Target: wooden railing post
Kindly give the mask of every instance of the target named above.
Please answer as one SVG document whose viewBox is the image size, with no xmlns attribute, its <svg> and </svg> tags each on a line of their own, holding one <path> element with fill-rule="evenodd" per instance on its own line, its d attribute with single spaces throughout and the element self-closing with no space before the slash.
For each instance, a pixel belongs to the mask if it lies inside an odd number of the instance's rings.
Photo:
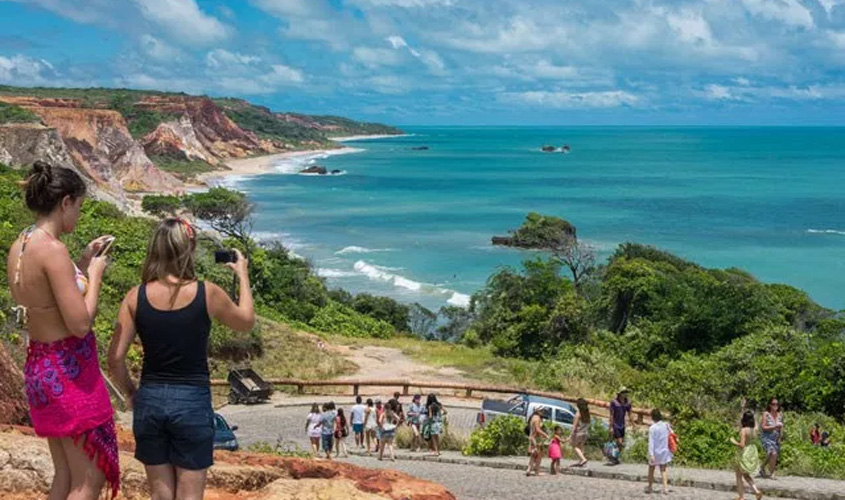
<svg viewBox="0 0 845 500">
<path fill-rule="evenodd" d="M 403 386 L 403 395 L 405 395 L 405 396 L 409 395 L 409 384 L 407 383 L 406 382 Z"/>
<path fill-rule="evenodd" d="M 467 387 L 465 393 L 465 397 L 467 398 L 471 398 L 472 396 L 472 389 L 471 387 Z"/>
<path fill-rule="evenodd" d="M 304 392 L 304 385 L 302 384 L 298 384 L 297 387 L 297 393 L 299 394 L 303 394 Z"/>
<path fill-rule="evenodd" d="M 359 394 L 359 384 L 354 384 L 353 387 L 353 394 L 354 396 L 358 396 Z"/>
</svg>

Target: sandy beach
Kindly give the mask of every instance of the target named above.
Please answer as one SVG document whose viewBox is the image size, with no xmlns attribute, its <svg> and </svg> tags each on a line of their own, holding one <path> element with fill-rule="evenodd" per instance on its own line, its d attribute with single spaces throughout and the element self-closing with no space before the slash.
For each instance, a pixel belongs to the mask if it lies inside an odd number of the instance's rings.
<svg viewBox="0 0 845 500">
<path fill-rule="evenodd" d="M 354 148 L 343 147 L 335 149 L 295 151 L 254 157 L 228 160 L 224 163 L 229 170 L 218 170 L 199 175 L 196 179 L 197 183 L 203 185 L 215 184 L 215 180 L 233 176 L 242 177 L 258 175 L 273 172 L 276 165 L 292 159 L 304 159 L 322 157 L 327 155 L 353 153 L 361 150 Z"/>
</svg>

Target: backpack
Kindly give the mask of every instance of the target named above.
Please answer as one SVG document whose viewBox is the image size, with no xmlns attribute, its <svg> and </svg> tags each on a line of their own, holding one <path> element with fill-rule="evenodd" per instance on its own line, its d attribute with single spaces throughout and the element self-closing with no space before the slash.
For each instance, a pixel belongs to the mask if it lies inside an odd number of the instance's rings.
<svg viewBox="0 0 845 500">
<path fill-rule="evenodd" d="M 524 429 L 524 434 L 525 432 L 526 436 L 530 436 L 531 432 L 530 423 L 527 423 Z"/>
</svg>

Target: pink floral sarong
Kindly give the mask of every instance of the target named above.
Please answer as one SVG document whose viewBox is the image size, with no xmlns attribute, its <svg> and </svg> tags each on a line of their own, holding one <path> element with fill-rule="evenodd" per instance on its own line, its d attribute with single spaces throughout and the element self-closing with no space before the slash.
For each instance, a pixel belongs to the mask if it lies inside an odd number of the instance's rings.
<svg viewBox="0 0 845 500">
<path fill-rule="evenodd" d="M 71 437 L 76 444 L 83 439 L 83 449 L 86 454 L 104 474 L 112 490 L 112 497 L 116 496 L 119 488 L 120 474 L 116 433 L 110 399 L 99 366 L 96 342 L 93 333 L 88 333 L 84 338 L 70 337 L 50 343 L 31 341 L 28 348 L 25 370 L 25 384 L 33 426 L 37 435 L 50 438 Z"/>
</svg>

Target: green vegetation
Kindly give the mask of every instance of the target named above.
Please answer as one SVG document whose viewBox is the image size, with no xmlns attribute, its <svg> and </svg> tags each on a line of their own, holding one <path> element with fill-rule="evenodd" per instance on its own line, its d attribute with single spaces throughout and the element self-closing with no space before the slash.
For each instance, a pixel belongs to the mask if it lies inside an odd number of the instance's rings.
<svg viewBox="0 0 845 500">
<path fill-rule="evenodd" d="M 299 146 L 309 145 L 315 148 L 328 144 L 327 138 L 319 129 L 304 125 L 311 121 L 307 116 L 303 121 L 288 121 L 275 115 L 272 111 L 266 108 L 252 105 L 245 101 L 237 99 L 215 99 L 215 103 L 223 109 L 225 114 L 240 127 L 254 132 L 261 138 L 278 141 Z"/>
<path fill-rule="evenodd" d="M 478 428 L 472 433 L 463 450 L 464 455 L 481 456 L 498 456 L 521 455 L 525 454 L 529 444 L 528 437 L 525 432 L 526 422 L 522 417 L 506 415 L 495 418 L 484 426 Z"/>
<path fill-rule="evenodd" d="M 188 181 L 193 180 L 199 175 L 213 171 L 220 170 L 220 167 L 216 167 L 202 160 L 191 160 L 174 158 L 167 156 L 158 156 L 154 155 L 149 158 L 160 169 L 172 173 L 181 179 Z"/>
<path fill-rule="evenodd" d="M 397 128 L 376 123 L 360 122 L 343 117 L 327 115 L 317 115 L 313 116 L 294 114 L 292 112 L 291 116 L 297 119 L 308 120 L 312 120 L 326 129 L 326 133 L 331 137 L 338 137 L 356 135 L 387 135 L 402 134 L 401 130 Z"/>
<path fill-rule="evenodd" d="M 39 123 L 40 119 L 36 114 L 24 108 L 11 104 L 0 102 L 0 124 L 5 123 Z"/>
</svg>

